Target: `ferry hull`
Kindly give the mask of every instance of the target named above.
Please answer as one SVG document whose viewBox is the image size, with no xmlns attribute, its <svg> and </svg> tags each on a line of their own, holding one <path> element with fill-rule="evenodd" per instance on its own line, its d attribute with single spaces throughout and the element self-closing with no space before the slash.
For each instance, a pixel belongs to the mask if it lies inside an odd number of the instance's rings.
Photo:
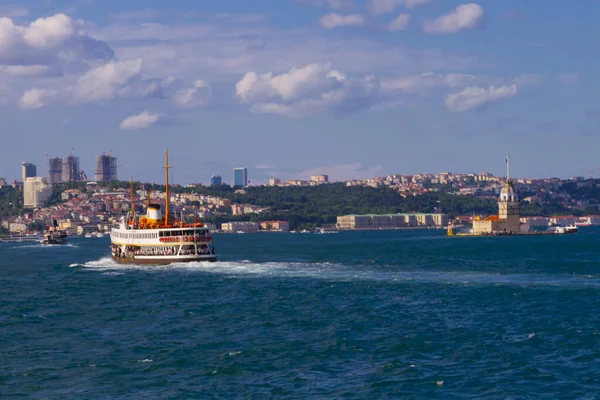
<svg viewBox="0 0 600 400">
<path fill-rule="evenodd" d="M 119 257 L 112 255 L 112 259 L 116 262 L 120 264 L 145 265 L 168 265 L 176 263 L 197 262 L 217 262 L 217 256 L 203 257 L 162 257 L 159 259 L 155 258 Z"/>
</svg>

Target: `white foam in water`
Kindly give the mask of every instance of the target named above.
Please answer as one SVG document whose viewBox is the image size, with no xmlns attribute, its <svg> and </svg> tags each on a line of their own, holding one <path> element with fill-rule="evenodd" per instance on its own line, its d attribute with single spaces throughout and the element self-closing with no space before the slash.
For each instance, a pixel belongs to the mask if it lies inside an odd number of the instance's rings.
<svg viewBox="0 0 600 400">
<path fill-rule="evenodd" d="M 119 264 L 109 257 L 105 257 L 98 260 L 88 262 L 84 264 L 71 264 L 70 267 L 82 267 L 93 270 L 105 271 L 107 275 L 120 275 L 128 271 L 150 271 L 154 272 L 169 271 L 194 271 L 226 275 L 235 277 L 300 278 L 308 278 L 341 281 L 385 281 L 399 283 L 407 282 L 422 283 L 435 283 L 455 285 L 490 285 L 523 286 L 581 286 L 600 287 L 600 277 L 587 275 L 579 277 L 568 275 L 522 274 L 504 274 L 476 271 L 453 271 L 407 270 L 401 266 L 392 271 L 388 265 L 384 270 L 374 270 L 372 265 L 368 266 L 348 266 L 337 263 L 323 262 L 319 263 L 283 262 L 273 262 L 257 263 L 249 260 L 233 261 L 176 263 L 165 266 L 159 266 Z"/>
<path fill-rule="evenodd" d="M 69 243 L 67 244 L 49 244 L 35 243 L 37 244 L 33 244 L 19 245 L 15 246 L 12 248 L 23 249 L 27 248 L 48 249 L 72 248 L 77 248 L 80 246 Z"/>
</svg>

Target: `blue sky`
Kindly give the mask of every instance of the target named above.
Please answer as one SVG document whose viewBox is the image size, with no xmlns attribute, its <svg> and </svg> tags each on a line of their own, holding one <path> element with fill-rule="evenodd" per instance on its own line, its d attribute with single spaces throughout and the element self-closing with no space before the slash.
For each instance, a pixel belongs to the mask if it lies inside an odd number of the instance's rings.
<svg viewBox="0 0 600 400">
<path fill-rule="evenodd" d="M 24 1 L 0 3 L 0 175 L 12 180 L 19 177 L 21 161 L 34 162 L 44 174 L 46 157 L 65 156 L 74 148 L 86 173 L 92 177 L 95 156 L 110 149 L 119 160 L 119 178 L 161 182 L 164 148 L 170 149 L 173 179 L 176 183 L 207 182 L 215 173 L 231 184 L 234 167 L 247 166 L 252 183 L 266 183 L 269 177 L 303 180 L 316 173 L 329 174 L 333 180 L 358 179 L 397 173 L 482 172 L 503 173 L 505 152 L 511 152 L 515 177 L 600 176 L 600 117 L 597 39 L 600 29 L 594 20 L 600 13 L 600 2 L 582 1 L 570 6 L 550 0 L 484 0 L 471 3 L 451 0 L 199 0 L 158 1 L 140 0 Z"/>
</svg>

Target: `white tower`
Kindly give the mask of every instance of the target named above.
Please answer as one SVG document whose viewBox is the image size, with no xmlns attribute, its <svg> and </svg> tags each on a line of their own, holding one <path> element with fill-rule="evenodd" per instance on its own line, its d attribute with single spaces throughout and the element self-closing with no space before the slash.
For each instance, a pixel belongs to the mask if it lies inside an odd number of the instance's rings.
<svg viewBox="0 0 600 400">
<path fill-rule="evenodd" d="M 501 221 L 505 221 L 507 231 L 514 232 L 520 232 L 520 203 L 511 179 L 510 178 L 510 157 L 507 153 L 506 162 L 507 171 L 506 176 L 506 181 L 501 191 L 498 203 L 499 211 L 499 218 Z"/>
</svg>

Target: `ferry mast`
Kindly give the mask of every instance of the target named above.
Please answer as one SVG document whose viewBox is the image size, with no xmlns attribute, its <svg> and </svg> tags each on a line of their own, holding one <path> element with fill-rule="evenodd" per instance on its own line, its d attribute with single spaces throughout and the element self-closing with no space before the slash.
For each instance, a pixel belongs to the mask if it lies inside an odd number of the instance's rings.
<svg viewBox="0 0 600 400">
<path fill-rule="evenodd" d="M 165 214 L 165 226 L 169 226 L 169 168 L 171 167 L 169 164 L 168 149 L 166 149 L 166 164 L 164 168 L 165 168 L 166 172 L 166 195 Z"/>
</svg>

